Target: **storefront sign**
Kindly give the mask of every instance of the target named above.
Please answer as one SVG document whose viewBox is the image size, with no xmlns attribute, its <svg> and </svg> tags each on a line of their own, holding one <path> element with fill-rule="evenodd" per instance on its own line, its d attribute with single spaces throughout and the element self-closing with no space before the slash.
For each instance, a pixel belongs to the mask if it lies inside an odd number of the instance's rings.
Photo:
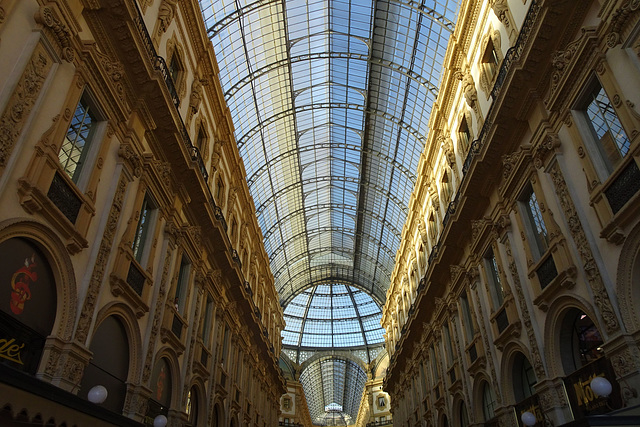
<svg viewBox="0 0 640 427">
<path fill-rule="evenodd" d="M 4 312 L 0 311 L 0 363 L 6 364 L 24 372 L 35 374 L 38 366 L 44 345 L 45 338 L 27 326 L 22 324 Z"/>
<path fill-rule="evenodd" d="M 614 372 L 609 361 L 605 357 L 601 357 L 564 378 L 565 387 L 575 419 L 580 419 L 589 415 L 593 415 L 607 413 L 614 409 L 621 407 L 621 402 L 620 389 Z M 604 377 L 611 382 L 613 389 L 611 396 L 607 397 L 600 397 L 595 394 L 591 388 L 590 383 L 597 376 Z"/>
<path fill-rule="evenodd" d="M 6 338 L 0 338 L 0 357 L 19 364 L 24 365 L 21 359 L 21 352 L 25 345 L 24 343 L 18 344 L 15 338 L 8 339 Z"/>
</svg>

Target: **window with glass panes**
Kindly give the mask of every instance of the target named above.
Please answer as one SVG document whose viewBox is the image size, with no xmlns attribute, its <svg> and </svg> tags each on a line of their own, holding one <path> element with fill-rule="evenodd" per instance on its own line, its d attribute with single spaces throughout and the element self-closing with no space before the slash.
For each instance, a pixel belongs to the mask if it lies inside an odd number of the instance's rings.
<svg viewBox="0 0 640 427">
<path fill-rule="evenodd" d="M 175 298 L 174 303 L 179 313 L 184 313 L 186 305 L 187 293 L 189 281 L 190 269 L 190 261 L 184 254 L 181 260 L 176 290 L 174 297 Z"/>
<path fill-rule="evenodd" d="M 488 382 L 485 381 L 483 387 L 482 396 L 483 410 L 484 420 L 488 421 L 495 417 L 496 398 L 494 393 Z"/>
<path fill-rule="evenodd" d="M 482 58 L 482 62 L 483 66 L 488 78 L 491 80 L 496 73 L 499 62 L 498 55 L 493 42 L 490 38 Z"/>
<path fill-rule="evenodd" d="M 471 313 L 471 311 L 468 298 L 466 293 L 462 293 L 460 297 L 460 301 L 462 309 L 463 321 L 466 334 L 469 341 L 475 334 Z"/>
<path fill-rule="evenodd" d="M 595 87 L 591 90 L 587 98 L 585 111 L 596 146 L 600 156 L 606 165 L 607 171 L 609 175 L 628 153 L 631 145 L 630 140 L 623 127 L 614 108 L 609 99 L 603 87 L 596 81 Z"/>
<path fill-rule="evenodd" d="M 501 281 L 496 258 L 492 249 L 490 249 L 485 256 L 485 266 L 487 273 L 487 278 L 489 285 L 490 294 L 494 305 L 493 309 L 496 310 L 504 303 L 504 293 L 503 286 Z"/>
<path fill-rule="evenodd" d="M 144 198 L 141 208 L 138 222 L 134 236 L 132 247 L 134 258 L 139 262 L 141 262 L 150 236 L 152 225 L 154 219 L 156 207 L 153 201 L 147 193 Z"/>
<path fill-rule="evenodd" d="M 204 323 L 201 329 L 202 331 L 202 339 L 205 346 L 209 346 L 211 339 L 212 318 L 213 308 L 213 300 L 208 294 L 207 296 L 205 308 Z"/>
<path fill-rule="evenodd" d="M 88 153 L 96 132 L 97 127 L 100 120 L 97 111 L 91 104 L 89 94 L 85 91 L 77 105 L 59 153 L 59 160 L 63 169 L 72 180 L 76 184 L 86 163 Z"/>
<path fill-rule="evenodd" d="M 524 215 L 525 225 L 532 241 L 531 244 L 531 249 L 536 261 L 547 251 L 549 242 L 547 229 L 543 218 L 542 211 L 535 192 L 531 188 L 525 192 L 521 205 L 524 211 Z"/>
</svg>

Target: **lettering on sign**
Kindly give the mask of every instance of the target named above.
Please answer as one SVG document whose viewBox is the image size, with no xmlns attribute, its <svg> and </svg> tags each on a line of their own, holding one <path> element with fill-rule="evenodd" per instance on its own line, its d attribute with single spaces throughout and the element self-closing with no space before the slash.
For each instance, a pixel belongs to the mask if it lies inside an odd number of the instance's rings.
<svg viewBox="0 0 640 427">
<path fill-rule="evenodd" d="M 573 385 L 577 401 L 579 406 L 584 406 L 589 411 L 606 405 L 606 399 L 601 398 L 594 393 L 590 386 L 591 380 L 597 376 L 605 377 L 603 373 L 597 375 L 594 373 L 586 380 L 578 380 Z"/>
<path fill-rule="evenodd" d="M 0 339 L 0 357 L 22 365 L 23 365 L 21 358 L 20 351 L 26 346 L 23 342 L 20 346 L 15 342 L 15 338 L 11 338 L 10 340 L 2 338 L 4 339 Z"/>
</svg>

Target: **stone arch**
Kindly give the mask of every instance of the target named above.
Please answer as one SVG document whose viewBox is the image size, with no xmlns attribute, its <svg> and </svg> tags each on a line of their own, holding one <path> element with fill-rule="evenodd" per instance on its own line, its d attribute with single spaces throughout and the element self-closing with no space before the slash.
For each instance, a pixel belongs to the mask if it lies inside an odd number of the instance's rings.
<svg viewBox="0 0 640 427">
<path fill-rule="evenodd" d="M 465 396 L 463 395 L 461 391 L 456 391 L 453 395 L 452 399 L 453 403 L 451 407 L 451 412 L 452 411 L 450 419 L 450 425 L 454 426 L 458 426 L 469 425 L 470 423 L 468 406 L 467 405 Z M 463 424 L 462 415 L 462 405 L 464 405 L 465 411 L 465 415 L 467 416 L 466 423 L 467 424 Z"/>
<path fill-rule="evenodd" d="M 238 414 L 236 411 L 232 411 L 230 415 L 229 426 L 232 427 L 239 427 L 240 425 L 240 424 L 238 420 Z"/>
<path fill-rule="evenodd" d="M 314 362 L 319 359 L 326 357 L 334 357 L 347 359 L 352 361 L 359 365 L 363 370 L 364 372 L 368 372 L 366 364 L 359 357 L 352 355 L 350 351 L 333 350 L 331 351 L 321 351 L 317 352 L 312 356 L 303 362 L 299 367 L 298 372 L 302 372 L 309 366 Z"/>
<path fill-rule="evenodd" d="M 177 354 L 173 348 L 166 346 L 157 351 L 156 355 L 154 358 L 152 366 L 155 367 L 158 362 L 163 358 L 167 360 L 171 373 L 172 388 L 170 398 L 170 408 L 178 408 L 180 403 L 180 393 L 182 389 L 182 382 L 180 376 L 180 367 Z M 149 381 L 149 386 L 153 376 L 152 374 Z"/>
<path fill-rule="evenodd" d="M 489 376 L 484 372 L 480 372 L 475 376 L 472 388 L 471 405 L 470 411 L 473 415 L 474 419 L 479 420 L 486 421 L 483 406 L 483 399 L 484 387 L 486 383 L 492 390 L 495 396 L 497 397 L 497 391 L 493 389 L 493 384 Z"/>
<path fill-rule="evenodd" d="M 188 394 L 192 389 L 196 389 L 196 407 L 197 409 L 195 421 L 195 425 L 201 426 L 205 425 L 206 414 L 208 413 L 206 394 L 206 387 L 203 380 L 199 375 L 195 375 L 191 380 L 188 386 L 187 390 L 187 394 L 185 394 L 185 413 L 188 409 L 188 404 L 187 400 Z M 193 405 L 192 408 L 193 411 Z"/>
<path fill-rule="evenodd" d="M 127 305 L 121 302 L 114 301 L 106 305 L 100 309 L 96 317 L 96 321 L 93 329 L 92 334 L 89 338 L 89 342 L 93 339 L 93 335 L 98 329 L 101 323 L 107 318 L 111 316 L 117 316 L 123 325 L 127 334 L 129 341 L 129 367 L 128 382 L 137 382 L 140 377 L 142 368 L 142 358 L 143 356 L 141 335 L 139 326 L 135 312 Z"/>
<path fill-rule="evenodd" d="M 544 359 L 548 363 L 547 370 L 549 377 L 561 377 L 565 376 L 562 358 L 561 334 L 559 333 L 566 315 L 573 309 L 577 309 L 583 311 L 592 320 L 599 330 L 602 330 L 592 306 L 583 297 L 575 296 L 562 296 L 553 301 L 547 312 L 544 328 Z"/>
<path fill-rule="evenodd" d="M 220 400 L 219 396 L 216 396 L 211 409 L 211 413 L 210 422 L 212 427 L 221 427 L 225 426 L 225 422 L 226 418 L 224 408 L 224 404 L 222 400 Z"/>
<path fill-rule="evenodd" d="M 56 233 L 46 226 L 38 222 L 25 218 L 15 218 L 0 222 L 0 243 L 13 238 L 25 238 L 35 243 L 42 251 L 53 273 L 57 292 L 56 317 L 50 334 L 65 341 L 71 341 L 78 307 L 76 282 L 74 268 L 67 250 L 65 246 Z"/>
<path fill-rule="evenodd" d="M 640 224 L 637 224 L 628 235 L 622 247 L 621 253 L 618 264 L 616 286 L 616 293 L 624 326 L 629 333 L 640 329 L 640 310 L 633 304 L 640 300 L 640 272 Z"/>
<path fill-rule="evenodd" d="M 529 362 L 531 364 L 532 357 L 527 347 L 520 342 L 516 341 L 512 341 L 505 346 L 502 356 L 500 368 L 500 386 L 502 391 L 503 403 L 508 404 L 515 404 L 517 401 L 514 390 L 515 381 L 513 377 L 513 368 L 517 357 L 521 355 L 526 358 Z"/>
</svg>

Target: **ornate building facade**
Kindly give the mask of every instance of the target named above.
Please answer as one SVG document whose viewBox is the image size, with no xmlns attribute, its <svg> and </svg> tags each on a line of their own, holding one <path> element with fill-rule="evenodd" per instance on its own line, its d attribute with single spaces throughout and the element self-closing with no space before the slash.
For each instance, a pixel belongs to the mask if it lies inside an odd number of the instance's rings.
<svg viewBox="0 0 640 427">
<path fill-rule="evenodd" d="M 233 134 L 233 127 L 216 74 L 218 70 L 197 0 L 117 0 L 2 0 L 0 6 L 0 270 L 3 280 L 0 313 L 0 424 L 149 426 L 166 417 L 168 425 L 217 426 L 272 426 L 278 423 L 280 396 L 287 390 L 278 363 L 284 321 Z"/>
<path fill-rule="evenodd" d="M 449 44 L 439 97 L 430 119 L 430 134 L 419 168 L 419 174 L 383 314 L 387 350 L 392 354 L 384 389 L 392 396 L 394 426 L 522 425 L 523 413 L 529 425 L 561 425 L 573 422 L 589 425 L 589 415 L 637 406 L 640 387 L 640 312 L 634 302 L 640 301 L 640 170 L 640 7 L 637 1 L 464 0 L 455 31 Z M 613 387 L 609 397 L 598 396 L 591 386 L 594 377 L 604 377 Z"/>
</svg>

